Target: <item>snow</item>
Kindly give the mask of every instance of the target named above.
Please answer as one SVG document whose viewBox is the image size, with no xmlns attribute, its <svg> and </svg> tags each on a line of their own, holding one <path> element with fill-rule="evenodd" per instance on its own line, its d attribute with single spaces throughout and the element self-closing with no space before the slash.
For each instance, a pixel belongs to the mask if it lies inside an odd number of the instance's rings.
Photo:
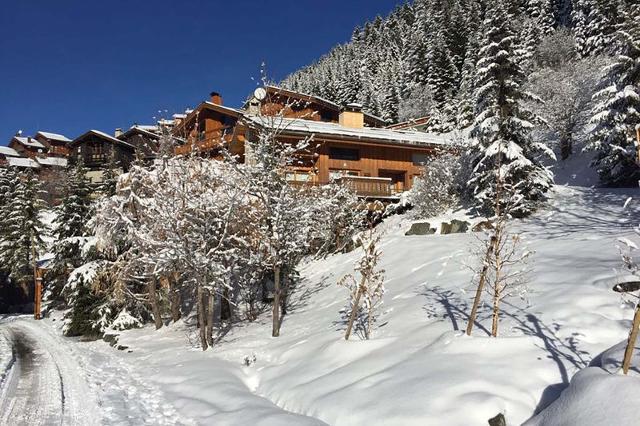
<svg viewBox="0 0 640 426">
<path fill-rule="evenodd" d="M 9 166 L 19 167 L 34 168 L 40 168 L 40 166 L 37 162 L 30 158 L 18 157 L 9 157 L 6 159 Z"/>
<path fill-rule="evenodd" d="M 71 142 L 71 139 L 70 139 L 63 135 L 49 132 L 39 131 L 36 133 L 48 139 L 53 140 L 65 142 Z"/>
<path fill-rule="evenodd" d="M 12 148 L 7 146 L 0 146 L 0 155 L 16 157 L 19 157 L 20 155 L 19 153 Z"/>
<path fill-rule="evenodd" d="M 53 157 L 45 157 L 43 158 L 37 157 L 36 160 L 39 164 L 45 166 L 49 166 L 66 167 L 68 162 L 69 161 L 65 158 Z"/>
<path fill-rule="evenodd" d="M 360 128 L 351 128 L 342 126 L 336 123 L 297 119 L 293 118 L 277 118 L 273 124 L 270 119 L 265 119 L 259 116 L 255 116 L 247 115 L 247 119 L 254 124 L 265 127 L 275 126 L 274 128 L 282 129 L 282 132 L 286 134 L 291 133 L 313 134 L 318 137 L 340 137 L 352 139 L 357 139 L 378 140 L 397 144 L 418 145 L 444 145 L 453 143 L 451 138 L 445 135 L 436 134 L 414 131 L 364 127 Z"/>
<path fill-rule="evenodd" d="M 13 138 L 13 139 L 17 141 L 21 144 L 27 146 L 28 146 L 39 148 L 43 148 L 44 150 L 45 146 L 43 144 L 36 140 L 32 138 L 28 137 L 23 137 L 17 136 Z"/>
<path fill-rule="evenodd" d="M 117 358 L 162 391 L 177 410 L 200 424 L 329 424 L 334 425 L 389 424 L 415 425 L 434 424 L 460 425 L 485 424 L 488 419 L 503 411 L 509 424 L 519 424 L 542 412 L 531 424 L 591 424 L 577 422 L 549 423 L 556 413 L 570 408 L 571 414 L 579 410 L 571 405 L 579 395 L 588 404 L 603 397 L 618 398 L 620 377 L 588 372 L 605 351 L 625 340 L 633 311 L 611 288 L 622 276 L 616 244 L 619 238 L 636 239 L 633 229 L 639 221 L 639 204 L 633 201 L 623 208 L 628 197 L 638 197 L 638 190 L 614 190 L 556 186 L 549 207 L 527 220 L 516 224 L 528 249 L 534 252 L 527 300 L 512 300 L 505 304 L 498 340 L 487 336 L 489 308 L 483 305 L 472 338 L 462 334 L 474 289 L 467 266 L 472 260 L 469 249 L 478 244 L 478 234 L 403 236 L 410 224 L 406 217 L 394 216 L 383 224 L 385 232 L 379 248 L 382 252 L 381 265 L 386 271 L 384 306 L 371 340 L 343 340 L 344 326 L 339 315 L 346 301 L 344 290 L 335 285 L 342 276 L 352 272 L 359 251 L 305 263 L 301 269 L 302 282 L 294 296 L 279 339 L 270 337 L 270 318 L 267 314 L 251 325 L 244 323 L 222 333 L 211 351 L 203 352 L 198 348 L 196 331 L 182 322 L 155 331 L 150 327 L 122 332 L 119 342 L 133 352 L 116 352 Z M 563 389 L 569 389 L 546 413 L 542 410 L 557 398 Z M 622 414 L 617 425 L 633 425 Z M 629 381 L 628 388 L 637 395 L 637 386 Z M 582 377 L 594 386 L 581 386 Z M 619 361 L 620 353 L 608 356 Z"/>
</svg>

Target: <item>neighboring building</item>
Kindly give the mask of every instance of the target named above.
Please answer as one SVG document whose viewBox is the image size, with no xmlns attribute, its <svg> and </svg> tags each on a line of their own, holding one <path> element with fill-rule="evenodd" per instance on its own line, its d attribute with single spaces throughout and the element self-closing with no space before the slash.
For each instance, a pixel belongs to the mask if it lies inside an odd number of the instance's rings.
<svg viewBox="0 0 640 426">
<path fill-rule="evenodd" d="M 46 148 L 48 157 L 67 157 L 69 154 L 68 143 L 72 141 L 64 135 L 49 132 L 39 131 L 33 138 L 42 144 Z"/>
<path fill-rule="evenodd" d="M 135 157 L 136 147 L 125 141 L 97 130 L 89 130 L 69 143 L 70 154 L 70 158 L 72 162 L 82 159 L 84 166 L 89 169 L 88 176 L 93 183 L 101 182 L 104 168 L 109 167 L 109 163 L 113 162 L 116 167 L 122 171 L 126 172 L 133 161 Z"/>
<path fill-rule="evenodd" d="M 15 150 L 20 156 L 25 157 L 34 158 L 39 155 L 45 155 L 47 151 L 46 146 L 42 143 L 34 138 L 27 136 L 14 136 L 9 143 L 9 147 Z"/>
<path fill-rule="evenodd" d="M 10 158 L 20 157 L 20 154 L 12 148 L 7 146 L 0 146 L 0 166 L 8 165 L 7 164 L 7 159 Z"/>
<path fill-rule="evenodd" d="M 236 144 L 239 138 L 242 144 L 243 136 L 234 134 L 238 120 L 242 114 L 242 110 L 222 106 L 222 98 L 217 92 L 212 92 L 210 101 L 203 102 L 178 121 L 172 130 L 172 134 L 184 142 L 181 146 L 177 146 L 174 152 L 178 155 L 185 155 L 193 152 L 203 155 L 217 157 L 224 143 L 233 153 L 240 154 L 243 150 L 243 146 Z"/>
</svg>

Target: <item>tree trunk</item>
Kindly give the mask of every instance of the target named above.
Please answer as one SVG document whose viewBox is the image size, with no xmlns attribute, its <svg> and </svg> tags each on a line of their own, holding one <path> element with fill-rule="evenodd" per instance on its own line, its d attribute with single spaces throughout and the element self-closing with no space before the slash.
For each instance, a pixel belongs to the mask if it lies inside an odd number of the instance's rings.
<svg viewBox="0 0 640 426">
<path fill-rule="evenodd" d="M 486 253 L 482 270 L 480 274 L 479 281 L 471 311 L 466 331 L 466 334 L 470 336 L 476 319 L 477 313 L 484 289 L 485 284 L 486 280 L 486 275 L 488 271 L 489 265 L 489 261 L 493 253 L 494 248 L 496 239 L 495 235 L 492 236 Z"/>
<path fill-rule="evenodd" d="M 205 350 L 209 347 L 208 346 L 206 335 L 206 319 L 204 299 L 204 292 L 201 285 L 198 285 L 197 292 L 197 307 L 198 319 L 199 335 L 201 343 L 202 349 Z"/>
<path fill-rule="evenodd" d="M 638 302 L 635 312 L 631 330 L 630 331 L 627 344 L 624 355 L 623 364 L 623 372 L 626 376 L 630 367 L 631 359 L 637 338 L 640 325 L 640 302 Z"/>
<path fill-rule="evenodd" d="M 227 320 L 231 320 L 231 305 L 229 300 L 230 296 L 229 288 L 224 288 L 223 295 L 220 302 L 221 307 L 220 310 L 220 317 L 221 321 Z"/>
<path fill-rule="evenodd" d="M 502 290 L 501 279 L 501 264 L 500 247 L 494 248 L 496 260 L 495 258 L 495 279 L 493 299 L 492 329 L 492 336 L 497 337 L 498 333 L 499 311 L 499 306 Z M 501 232 L 499 228 L 495 231 L 498 233 L 496 246 L 500 246 L 499 242 L 501 237 Z M 502 226 L 499 223 L 498 227 Z"/>
<path fill-rule="evenodd" d="M 214 294 L 210 289 L 205 292 L 206 305 L 206 334 L 207 342 L 209 346 L 213 346 L 213 323 L 215 302 L 215 298 Z"/>
<path fill-rule="evenodd" d="M 280 279 L 280 267 L 275 265 L 274 270 L 274 289 L 273 310 L 273 314 L 272 337 L 279 337 L 280 331 L 280 300 L 281 296 Z"/>
<path fill-rule="evenodd" d="M 158 301 L 157 292 L 157 282 L 155 277 L 151 277 L 148 284 L 149 301 L 154 319 L 155 326 L 156 330 L 161 328 L 163 324 L 162 321 L 161 312 Z"/>
<path fill-rule="evenodd" d="M 174 323 L 178 321 L 181 317 L 181 312 L 180 305 L 181 303 L 179 291 L 176 287 L 176 280 L 172 280 L 168 278 L 164 278 L 168 285 L 170 307 L 172 319 Z"/>
<path fill-rule="evenodd" d="M 366 280 L 366 276 L 363 276 L 359 287 L 358 288 L 354 304 L 351 311 L 349 320 L 345 334 L 345 340 L 349 339 L 355 319 L 357 315 L 359 308 L 359 304 L 363 291 Z"/>
<path fill-rule="evenodd" d="M 564 160 L 568 159 L 571 154 L 573 153 L 572 142 L 572 138 L 570 134 L 566 134 L 561 136 L 560 141 L 561 159 Z"/>
</svg>

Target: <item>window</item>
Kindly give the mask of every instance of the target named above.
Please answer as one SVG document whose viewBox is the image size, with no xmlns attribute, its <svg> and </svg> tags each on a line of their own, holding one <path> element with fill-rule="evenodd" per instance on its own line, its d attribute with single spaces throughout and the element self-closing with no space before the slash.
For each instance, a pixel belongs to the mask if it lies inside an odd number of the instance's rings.
<svg viewBox="0 0 640 426">
<path fill-rule="evenodd" d="M 415 166 L 421 166 L 425 164 L 429 161 L 429 157 L 427 154 L 421 153 L 413 153 L 412 156 L 412 161 Z"/>
<path fill-rule="evenodd" d="M 346 160 L 355 161 L 359 161 L 360 157 L 359 156 L 359 151 L 356 149 L 330 147 L 329 157 L 332 159 Z"/>
</svg>

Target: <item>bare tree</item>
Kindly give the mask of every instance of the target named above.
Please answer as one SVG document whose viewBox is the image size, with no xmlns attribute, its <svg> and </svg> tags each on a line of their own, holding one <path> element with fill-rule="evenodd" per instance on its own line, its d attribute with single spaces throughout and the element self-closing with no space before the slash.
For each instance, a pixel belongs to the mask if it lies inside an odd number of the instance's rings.
<svg viewBox="0 0 640 426">
<path fill-rule="evenodd" d="M 358 242 L 363 252 L 361 258 L 357 261 L 354 269 L 359 275 L 358 280 L 353 274 L 346 275 L 338 282 L 339 286 L 345 287 L 350 291 L 347 327 L 345 334 L 345 340 L 349 339 L 354 326 L 364 334 L 365 340 L 371 337 L 372 326 L 379 308 L 382 304 L 382 298 L 385 291 L 384 286 L 384 270 L 378 268 L 381 254 L 377 247 L 380 241 L 381 235 L 371 228 L 358 236 Z"/>
</svg>

